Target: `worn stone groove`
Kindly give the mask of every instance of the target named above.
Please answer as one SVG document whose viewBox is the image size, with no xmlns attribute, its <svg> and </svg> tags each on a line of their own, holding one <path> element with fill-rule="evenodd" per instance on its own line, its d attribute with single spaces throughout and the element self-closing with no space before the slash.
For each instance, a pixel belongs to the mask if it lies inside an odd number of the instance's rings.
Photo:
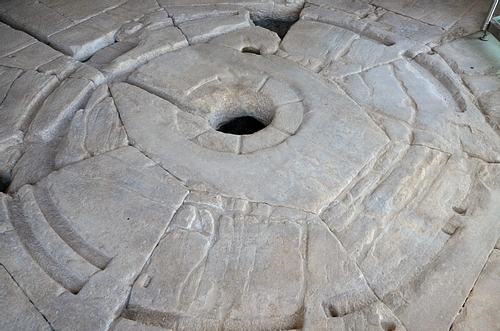
<svg viewBox="0 0 500 331">
<path fill-rule="evenodd" d="M 276 0 L 256 1 L 107 0 L 99 2 L 3 1 L 0 5 L 0 177 L 8 193 L 0 193 L 0 293 L 7 299 L 0 304 L 1 330 L 142 330 L 146 331 L 383 330 L 494 330 L 499 323 L 498 301 L 500 176 L 499 41 L 480 42 L 477 37 L 488 5 L 478 0 L 467 3 L 423 1 L 357 0 Z M 252 132 L 236 127 L 247 120 L 263 124 Z M 284 33 L 278 29 L 280 20 L 293 22 Z M 220 128 L 230 122 L 235 124 L 231 135 Z"/>
</svg>

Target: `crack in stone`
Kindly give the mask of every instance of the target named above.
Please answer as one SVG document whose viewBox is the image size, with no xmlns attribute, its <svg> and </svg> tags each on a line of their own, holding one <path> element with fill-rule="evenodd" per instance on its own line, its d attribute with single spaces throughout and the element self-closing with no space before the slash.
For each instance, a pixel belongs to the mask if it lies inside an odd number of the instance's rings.
<svg viewBox="0 0 500 331">
<path fill-rule="evenodd" d="M 51 329 L 53 331 L 55 330 L 49 320 L 40 310 L 29 297 L 25 291 L 15 279 L 13 276 L 5 266 L 1 263 L 0 262 L 0 266 L 3 267 L 12 280 L 22 292 L 26 298 L 36 310 L 42 317 L 47 323 Z"/>
</svg>

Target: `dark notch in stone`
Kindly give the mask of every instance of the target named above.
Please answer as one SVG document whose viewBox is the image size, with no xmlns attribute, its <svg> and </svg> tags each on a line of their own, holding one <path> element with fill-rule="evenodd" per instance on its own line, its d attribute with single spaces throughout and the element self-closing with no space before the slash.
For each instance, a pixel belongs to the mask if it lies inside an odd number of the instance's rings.
<svg viewBox="0 0 500 331">
<path fill-rule="evenodd" d="M 6 177 L 8 176 L 3 175 L 2 171 L 0 171 L 0 192 L 5 193 L 7 193 L 8 188 L 11 182 L 10 178 Z"/>
<path fill-rule="evenodd" d="M 240 51 L 243 53 L 250 53 L 260 55 L 260 50 L 252 47 L 245 47 Z"/>
<path fill-rule="evenodd" d="M 242 117 L 238 117 L 231 120 L 221 125 L 217 130 L 217 131 L 229 134 L 240 135 L 247 135 L 252 134 L 261 130 L 267 126 L 255 118 L 250 116 L 244 116 Z"/>
<path fill-rule="evenodd" d="M 297 20 L 290 20 L 268 19 L 263 19 L 261 20 L 257 20 L 253 21 L 255 25 L 267 29 L 276 33 L 277 33 L 282 40 L 287 33 L 290 28 Z"/>
</svg>

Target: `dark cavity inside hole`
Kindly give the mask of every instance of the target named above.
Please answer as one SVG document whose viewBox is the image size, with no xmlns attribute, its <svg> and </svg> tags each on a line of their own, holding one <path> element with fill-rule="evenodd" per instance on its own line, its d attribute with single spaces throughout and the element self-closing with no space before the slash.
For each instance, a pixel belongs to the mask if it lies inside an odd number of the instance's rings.
<svg viewBox="0 0 500 331">
<path fill-rule="evenodd" d="M 221 125 L 217 130 L 224 133 L 238 135 L 247 135 L 252 134 L 261 130 L 267 126 L 255 118 L 250 116 L 244 116 L 242 117 L 238 117 L 231 120 Z"/>
<path fill-rule="evenodd" d="M 265 19 L 261 20 L 255 20 L 254 23 L 256 25 L 274 32 L 277 33 L 282 40 L 287 33 L 290 28 L 297 20 L 288 20 L 268 19 Z"/>
<path fill-rule="evenodd" d="M 240 51 L 243 53 L 250 53 L 260 55 L 260 50 L 252 47 L 245 47 Z"/>
<path fill-rule="evenodd" d="M 6 177 L 8 176 L 3 176 L 1 172 L 0 173 L 0 192 L 5 193 L 7 193 L 8 188 L 11 182 L 10 178 Z"/>
</svg>

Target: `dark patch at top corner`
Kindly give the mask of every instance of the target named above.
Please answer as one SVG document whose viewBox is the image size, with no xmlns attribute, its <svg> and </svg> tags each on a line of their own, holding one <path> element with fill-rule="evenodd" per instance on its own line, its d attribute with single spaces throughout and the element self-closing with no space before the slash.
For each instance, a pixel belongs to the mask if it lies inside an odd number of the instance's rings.
<svg viewBox="0 0 500 331">
<path fill-rule="evenodd" d="M 293 24 L 299 20 L 297 19 L 292 20 L 274 19 L 268 18 L 266 19 L 261 19 L 255 20 L 253 21 L 255 25 L 267 29 L 276 33 L 277 33 L 280 38 L 283 39 Z"/>
<path fill-rule="evenodd" d="M 0 173 L 0 192 L 5 193 L 7 193 L 11 182 L 6 176 L 2 176 L 1 171 Z"/>
</svg>

